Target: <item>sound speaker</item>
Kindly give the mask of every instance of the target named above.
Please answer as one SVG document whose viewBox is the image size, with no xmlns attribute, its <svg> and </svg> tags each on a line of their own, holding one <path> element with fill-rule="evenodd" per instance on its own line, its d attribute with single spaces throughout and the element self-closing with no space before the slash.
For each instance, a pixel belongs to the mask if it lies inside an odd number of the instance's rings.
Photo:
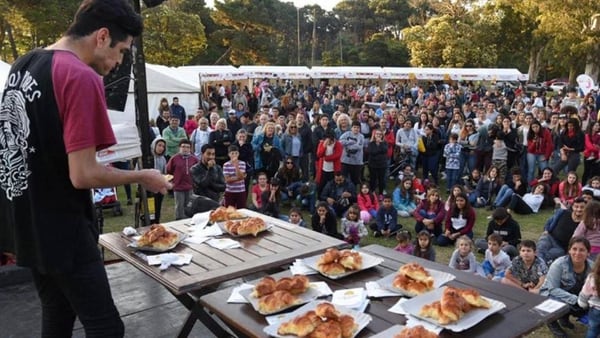
<svg viewBox="0 0 600 338">
<path fill-rule="evenodd" d="M 149 8 L 157 6 L 161 4 L 165 0 L 143 0 L 144 4 Z"/>
<path fill-rule="evenodd" d="M 105 96 L 108 108 L 113 110 L 124 111 L 126 103 L 129 85 L 131 78 L 132 57 L 131 53 L 124 54 L 122 63 L 103 79 L 105 88 Z"/>
</svg>

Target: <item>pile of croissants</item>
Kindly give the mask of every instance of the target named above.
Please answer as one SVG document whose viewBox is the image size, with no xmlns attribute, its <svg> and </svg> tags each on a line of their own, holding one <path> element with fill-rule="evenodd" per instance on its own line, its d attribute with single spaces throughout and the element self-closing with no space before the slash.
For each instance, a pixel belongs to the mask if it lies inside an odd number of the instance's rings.
<svg viewBox="0 0 600 338">
<path fill-rule="evenodd" d="M 425 305 L 421 308 L 420 313 L 421 316 L 437 320 L 439 324 L 445 325 L 457 321 L 465 315 L 469 311 L 479 308 L 490 308 L 492 305 L 475 290 L 471 289 L 462 289 L 451 287 L 445 287 L 441 299 L 430 304 Z"/>
<path fill-rule="evenodd" d="M 342 315 L 332 303 L 324 302 L 317 305 L 316 308 L 281 324 L 278 329 L 278 334 L 283 335 L 295 335 L 301 337 L 334 337 L 349 338 L 353 336 L 358 326 L 352 316 L 348 315 Z"/>
</svg>

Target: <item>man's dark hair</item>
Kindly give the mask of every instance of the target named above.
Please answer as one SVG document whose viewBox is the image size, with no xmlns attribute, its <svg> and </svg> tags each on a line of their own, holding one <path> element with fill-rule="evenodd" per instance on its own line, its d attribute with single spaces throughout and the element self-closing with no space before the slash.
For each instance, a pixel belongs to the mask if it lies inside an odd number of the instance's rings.
<svg viewBox="0 0 600 338">
<path fill-rule="evenodd" d="M 136 13 L 128 0 L 84 0 L 81 4 L 75 15 L 73 22 L 65 33 L 66 36 L 76 37 L 84 37 L 101 28 L 107 28 L 110 34 L 111 40 L 110 46 L 113 47 L 119 42 L 125 41 L 130 36 L 135 37 L 141 35 L 143 28 L 142 20 L 140 15 Z"/>
<path fill-rule="evenodd" d="M 204 144 L 201 148 L 201 153 L 203 154 L 207 151 L 205 150 L 211 149 L 215 150 L 215 146 L 211 144 Z"/>
<path fill-rule="evenodd" d="M 536 251 L 536 243 L 532 240 L 526 240 L 528 239 L 521 241 L 520 246 L 520 247 L 524 247 L 532 249 L 534 251 Z"/>
<path fill-rule="evenodd" d="M 179 146 L 184 145 L 184 144 L 191 145 L 191 142 L 187 139 L 183 139 L 179 141 Z"/>
</svg>

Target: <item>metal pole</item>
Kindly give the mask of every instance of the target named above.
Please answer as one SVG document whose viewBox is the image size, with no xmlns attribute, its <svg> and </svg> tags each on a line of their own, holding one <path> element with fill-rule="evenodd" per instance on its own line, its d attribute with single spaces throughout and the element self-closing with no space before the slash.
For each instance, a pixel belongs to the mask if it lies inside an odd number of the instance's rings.
<svg viewBox="0 0 600 338">
<path fill-rule="evenodd" d="M 299 67 L 300 63 L 300 9 L 301 8 L 297 7 L 297 64 Z"/>
</svg>

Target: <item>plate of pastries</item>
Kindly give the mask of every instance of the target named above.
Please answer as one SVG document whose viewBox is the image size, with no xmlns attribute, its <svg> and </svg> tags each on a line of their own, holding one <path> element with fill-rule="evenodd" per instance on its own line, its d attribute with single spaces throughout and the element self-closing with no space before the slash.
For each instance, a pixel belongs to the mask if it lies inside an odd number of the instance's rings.
<svg viewBox="0 0 600 338">
<path fill-rule="evenodd" d="M 233 237 L 240 237 L 245 236 L 252 235 L 256 237 L 258 234 L 271 228 L 271 225 L 267 225 L 263 219 L 258 217 L 252 217 L 236 220 L 230 220 L 223 222 L 217 223 L 222 230 Z"/>
<path fill-rule="evenodd" d="M 395 325 L 371 337 L 372 338 L 436 338 L 440 336 L 436 333 L 427 329 L 422 325 L 417 325 L 410 327 L 399 325 Z"/>
<path fill-rule="evenodd" d="M 325 276 L 332 279 L 338 279 L 349 275 L 378 265 L 382 263 L 384 259 L 369 254 L 352 250 L 339 250 L 336 248 L 328 248 L 323 255 L 318 255 L 303 259 L 307 266 Z"/>
<path fill-rule="evenodd" d="M 295 275 L 291 277 L 285 277 L 278 279 L 268 276 L 260 280 L 253 288 L 240 291 L 240 293 L 252 306 L 255 310 L 261 314 L 266 315 L 274 314 L 298 305 L 307 303 L 319 297 L 320 293 L 317 289 L 311 288 L 309 278 L 303 275 Z"/>
<path fill-rule="evenodd" d="M 245 218 L 248 217 L 242 213 L 232 206 L 225 207 L 221 206 L 214 210 L 209 213 L 209 223 L 223 222 L 225 221 Z"/>
<path fill-rule="evenodd" d="M 477 290 L 471 288 L 464 289 L 447 286 L 445 287 L 436 289 L 430 292 L 413 298 L 401 304 L 401 306 L 406 312 L 436 325 L 455 332 L 460 332 L 469 328 L 475 325 L 490 315 L 499 311 L 506 307 L 502 302 L 481 296 Z"/>
<path fill-rule="evenodd" d="M 370 315 L 331 304 L 332 303 L 321 301 L 313 301 L 282 317 L 278 323 L 265 327 L 264 332 L 271 336 L 284 338 L 305 337 L 324 337 L 353 338 L 363 329 L 367 326 L 372 319 Z"/>
<path fill-rule="evenodd" d="M 380 286 L 394 292 L 411 297 L 419 295 L 428 292 L 441 286 L 456 278 L 452 274 L 431 269 L 427 269 L 415 262 L 411 262 L 400 267 L 398 271 L 383 278 L 377 281 Z"/>
<path fill-rule="evenodd" d="M 154 224 L 136 241 L 133 242 L 129 245 L 139 250 L 155 252 L 165 252 L 174 249 L 187 235 L 170 230 L 162 224 Z"/>
</svg>

